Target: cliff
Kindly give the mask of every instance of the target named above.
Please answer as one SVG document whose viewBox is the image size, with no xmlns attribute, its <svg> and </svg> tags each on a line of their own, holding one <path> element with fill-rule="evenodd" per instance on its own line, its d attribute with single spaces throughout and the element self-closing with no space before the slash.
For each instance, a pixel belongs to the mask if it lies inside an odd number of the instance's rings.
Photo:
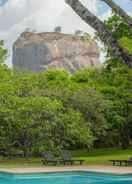
<svg viewBox="0 0 132 184">
<path fill-rule="evenodd" d="M 37 72 L 45 70 L 49 68 L 59 68 L 66 69 L 71 72 L 73 72 L 77 70 L 82 68 L 95 67 L 100 67 L 101 64 L 99 60 L 99 50 L 97 44 L 92 40 L 86 40 L 82 37 L 52 32 L 54 33 L 37 33 L 25 32 L 21 34 L 21 35 L 18 39 L 14 44 L 13 49 L 13 66 L 17 68 L 29 70 Z"/>
</svg>

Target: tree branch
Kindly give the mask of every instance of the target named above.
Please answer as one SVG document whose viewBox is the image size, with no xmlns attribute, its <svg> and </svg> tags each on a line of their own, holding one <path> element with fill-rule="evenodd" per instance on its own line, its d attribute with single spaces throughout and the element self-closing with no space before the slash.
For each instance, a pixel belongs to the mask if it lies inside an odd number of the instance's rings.
<svg viewBox="0 0 132 184">
<path fill-rule="evenodd" d="M 126 23 L 130 26 L 131 29 L 132 27 L 132 20 L 130 16 L 128 15 L 127 14 L 125 11 L 112 0 L 100 0 L 104 2 L 108 5 L 108 6 L 112 8 L 113 11 L 124 19 Z"/>
<path fill-rule="evenodd" d="M 124 49 L 120 47 L 120 46 L 116 40 L 116 39 L 113 38 L 112 34 L 103 22 L 97 17 L 87 9 L 84 7 L 82 3 L 78 0 L 65 0 L 65 1 L 83 20 L 97 31 L 101 40 L 110 48 L 114 56 L 119 58 L 123 61 L 122 62 L 126 64 L 130 67 L 132 67 L 132 55 L 130 55 L 124 51 Z"/>
</svg>

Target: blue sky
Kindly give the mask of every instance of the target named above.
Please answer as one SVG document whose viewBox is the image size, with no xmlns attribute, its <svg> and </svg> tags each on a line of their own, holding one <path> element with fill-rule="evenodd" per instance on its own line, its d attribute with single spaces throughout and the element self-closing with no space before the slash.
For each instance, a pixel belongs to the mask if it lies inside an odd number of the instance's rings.
<svg viewBox="0 0 132 184">
<path fill-rule="evenodd" d="M 122 7 L 126 12 L 132 13 L 132 1 L 128 0 L 114 0 L 116 4 L 117 2 L 118 6 L 119 4 L 121 8 Z M 109 9 L 107 5 L 104 3 L 100 3 L 99 7 L 100 13 L 102 13 L 108 10 Z"/>
<path fill-rule="evenodd" d="M 132 2 L 129 1 L 131 0 L 113 0 L 118 4 L 124 9 L 128 12 L 131 12 L 132 14 Z M 108 6 L 104 3 L 101 3 L 101 5 L 99 5 L 99 8 L 98 6 L 100 13 L 102 13 L 108 10 Z M 0 0 L 0 6 L 3 6 L 7 1 L 11 1 L 9 0 Z"/>
<path fill-rule="evenodd" d="M 7 1 L 8 0 L 0 0 L 0 5 L 3 6 Z"/>
</svg>

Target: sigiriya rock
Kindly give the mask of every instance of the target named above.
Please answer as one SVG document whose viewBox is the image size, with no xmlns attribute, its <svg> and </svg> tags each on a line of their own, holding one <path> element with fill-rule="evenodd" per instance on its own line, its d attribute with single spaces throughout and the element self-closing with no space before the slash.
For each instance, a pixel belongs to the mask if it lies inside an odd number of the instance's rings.
<svg viewBox="0 0 132 184">
<path fill-rule="evenodd" d="M 57 68 L 65 69 L 71 72 L 75 72 L 76 70 L 84 68 L 97 67 L 97 68 L 101 66 L 101 64 L 99 58 L 100 54 L 99 49 L 96 42 L 93 40 L 87 40 L 82 36 L 78 36 L 65 34 L 61 33 L 53 32 L 39 33 L 25 32 L 21 34 L 21 35 L 14 44 L 13 49 L 13 67 L 20 69 L 23 69 L 32 71 L 37 72 L 45 70 L 51 68 Z"/>
</svg>

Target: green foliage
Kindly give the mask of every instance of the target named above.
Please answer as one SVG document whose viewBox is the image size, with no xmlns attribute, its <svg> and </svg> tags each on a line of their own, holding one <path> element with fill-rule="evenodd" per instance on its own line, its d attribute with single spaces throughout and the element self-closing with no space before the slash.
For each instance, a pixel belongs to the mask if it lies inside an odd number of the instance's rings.
<svg viewBox="0 0 132 184">
<path fill-rule="evenodd" d="M 119 40 L 119 44 L 130 54 L 132 54 L 132 38 L 124 37 L 123 37 Z"/>
<path fill-rule="evenodd" d="M 86 123 L 84 118 L 80 112 L 75 110 L 71 107 L 69 108 L 65 103 L 69 103 L 67 98 L 63 99 L 64 94 L 60 93 L 66 83 L 66 89 L 63 90 L 69 92 L 72 81 L 71 76 L 64 71 L 58 71 L 54 70 L 43 73 L 38 74 L 26 73 L 19 73 L 14 71 L 14 73 L 8 72 L 10 71 L 1 66 L 1 70 L 4 75 L 0 82 L 0 145 L 1 149 L 5 149 L 7 154 L 10 155 L 12 152 L 12 150 L 22 150 L 25 156 L 32 152 L 32 153 L 36 152 L 38 153 L 44 150 L 48 150 L 65 148 L 75 148 L 83 146 L 86 147 L 90 147 L 93 143 L 93 138 L 90 126 Z M 55 92 L 54 90 L 55 86 L 57 88 Z"/>
<path fill-rule="evenodd" d="M 117 15 L 114 15 L 110 17 L 105 23 L 110 30 L 111 30 L 113 37 L 117 40 L 119 44 L 125 52 L 129 53 L 127 54 L 132 54 L 132 30 L 122 18 Z M 109 50 L 108 54 L 109 56 L 110 54 L 113 59 L 113 57 L 110 53 L 110 52 Z"/>
<path fill-rule="evenodd" d="M 0 41 L 0 64 L 3 64 L 7 55 L 7 51 L 4 47 L 4 42 L 2 41 Z"/>
<path fill-rule="evenodd" d="M 36 154 L 38 155 L 45 150 L 53 150 L 57 151 L 61 149 L 86 149 L 116 146 L 126 148 L 132 144 L 132 79 L 132 70 L 125 65 L 122 64 L 119 59 L 114 59 L 111 57 L 106 63 L 105 68 L 99 69 L 89 69 L 81 70 L 72 75 L 63 70 L 50 70 L 40 73 L 34 73 L 14 71 L 1 64 L 0 67 L 0 148 L 5 150 L 8 155 L 10 155 L 17 150 L 23 152 L 25 156 Z M 107 25 L 113 32 L 114 37 L 115 37 L 126 51 L 131 53 L 131 31 L 125 23 L 118 16 L 114 16 L 108 20 Z M 3 42 L 1 42 L 0 53 L 0 62 L 2 63 L 6 56 L 6 51 L 3 46 Z"/>
<path fill-rule="evenodd" d="M 103 98 L 100 93 L 93 89 L 81 89 L 73 94 L 73 96 L 71 96 L 71 98 L 70 102 L 74 108 L 80 111 L 84 116 L 87 123 L 90 124 L 91 130 L 92 131 L 95 138 L 95 139 L 99 139 L 99 137 L 104 135 L 106 130 L 107 130 L 107 126 L 105 117 L 104 113 L 105 107 L 105 102 Z"/>
<path fill-rule="evenodd" d="M 132 154 L 132 150 L 131 148 L 124 150 L 117 148 L 109 148 L 111 149 L 105 148 L 107 149 L 95 149 L 91 151 L 81 149 L 79 150 L 72 151 L 72 154 L 73 158 L 78 159 L 83 159 L 85 160 L 85 164 L 92 165 L 110 165 L 112 164 L 108 161 L 110 160 L 119 159 L 125 159 L 125 160 L 130 158 Z M 0 168 L 6 168 L 4 169 L 15 168 L 20 168 L 20 164 L 21 166 L 21 168 L 34 167 L 40 167 L 42 166 L 40 160 L 42 159 L 39 157 L 34 157 L 28 158 L 28 162 L 26 158 L 11 158 L 13 159 L 8 158 L 4 158 L 0 157 Z"/>
<path fill-rule="evenodd" d="M 106 61 L 106 68 L 103 75 L 104 77 L 105 83 L 107 83 L 106 87 L 103 86 L 101 90 L 106 96 L 109 101 L 109 105 L 110 109 L 107 113 L 107 118 L 110 123 L 111 128 L 113 131 L 114 129 L 113 134 L 107 134 L 110 136 L 109 139 L 114 138 L 119 141 L 115 142 L 120 145 L 124 148 L 128 147 L 131 143 L 132 135 L 131 137 L 132 119 L 131 121 L 132 113 L 132 101 L 131 103 L 132 95 L 132 70 L 122 64 L 121 63 L 119 59 L 111 59 Z M 106 23 L 106 24 L 111 31 L 112 29 L 112 33 L 115 39 L 117 39 L 119 43 L 124 50 L 124 51 L 130 53 L 128 54 L 132 54 L 132 30 L 119 16 L 115 15 L 113 15 Z M 111 144 L 113 144 L 112 142 L 111 140 Z"/>
<path fill-rule="evenodd" d="M 38 74 L 13 72 L 4 66 L 0 67 L 1 72 L 3 76 L 0 81 L 0 147 L 6 150 L 7 154 L 11 154 L 12 150 L 18 150 L 23 151 L 26 157 L 29 153 L 38 154 L 45 150 L 76 149 L 84 147 L 90 149 L 91 147 L 114 146 L 121 146 L 126 147 L 131 144 L 131 134 L 132 128 L 131 123 L 132 113 L 132 109 L 131 101 L 132 97 L 131 93 L 132 85 L 131 81 L 132 77 L 132 71 L 127 66 L 122 64 L 119 62 L 111 62 L 109 63 L 105 69 L 96 70 L 82 70 L 72 75 L 71 75 L 64 71 L 52 70 Z M 116 66 L 111 63 L 118 63 Z"/>
<path fill-rule="evenodd" d="M 114 37 L 115 38 L 118 40 L 123 37 L 128 37 L 128 38 L 132 37 L 132 29 L 130 29 L 130 28 L 125 21 L 121 20 L 123 19 L 117 15 L 114 15 L 111 17 L 105 22 L 108 28 L 111 30 Z"/>
</svg>

